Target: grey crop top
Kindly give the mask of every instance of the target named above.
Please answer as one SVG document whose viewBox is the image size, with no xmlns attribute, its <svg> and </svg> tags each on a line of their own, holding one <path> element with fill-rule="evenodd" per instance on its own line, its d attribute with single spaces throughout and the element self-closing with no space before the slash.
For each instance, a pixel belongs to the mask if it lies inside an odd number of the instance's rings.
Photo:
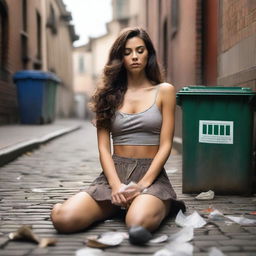
<svg viewBox="0 0 256 256">
<path fill-rule="evenodd" d="M 113 145 L 159 145 L 160 141 L 160 132 L 162 124 L 162 116 L 161 112 L 156 104 L 156 99 L 159 88 L 158 84 L 156 91 L 155 99 L 153 105 L 144 111 L 138 113 L 132 114 L 124 113 L 117 110 L 115 115 L 112 119 L 111 126 L 111 133 L 113 141 Z"/>
</svg>

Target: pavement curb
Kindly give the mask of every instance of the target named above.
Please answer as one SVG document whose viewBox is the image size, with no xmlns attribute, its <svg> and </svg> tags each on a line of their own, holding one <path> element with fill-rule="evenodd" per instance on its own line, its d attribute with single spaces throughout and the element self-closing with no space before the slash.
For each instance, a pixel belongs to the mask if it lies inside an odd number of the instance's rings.
<svg viewBox="0 0 256 256">
<path fill-rule="evenodd" d="M 174 137 L 173 140 L 173 147 L 177 150 L 179 154 L 182 154 L 182 139 L 179 137 Z"/>
<path fill-rule="evenodd" d="M 83 126 L 80 125 L 76 125 L 76 126 L 57 130 L 39 138 L 28 140 L 0 150 L 0 167 L 12 161 L 22 154 L 26 152 L 40 147 L 40 145 L 44 144 L 54 139 L 66 134 L 70 133 L 79 129 Z"/>
</svg>

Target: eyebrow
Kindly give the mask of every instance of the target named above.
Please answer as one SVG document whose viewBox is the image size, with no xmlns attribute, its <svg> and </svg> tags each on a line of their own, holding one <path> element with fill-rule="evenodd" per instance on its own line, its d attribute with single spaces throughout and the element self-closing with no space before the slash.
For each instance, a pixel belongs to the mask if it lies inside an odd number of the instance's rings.
<svg viewBox="0 0 256 256">
<path fill-rule="evenodd" d="M 142 46 L 138 46 L 134 49 L 138 49 L 142 47 L 145 48 L 145 46 L 141 45 Z M 127 49 L 131 49 L 133 48 L 126 47 L 125 50 Z"/>
</svg>

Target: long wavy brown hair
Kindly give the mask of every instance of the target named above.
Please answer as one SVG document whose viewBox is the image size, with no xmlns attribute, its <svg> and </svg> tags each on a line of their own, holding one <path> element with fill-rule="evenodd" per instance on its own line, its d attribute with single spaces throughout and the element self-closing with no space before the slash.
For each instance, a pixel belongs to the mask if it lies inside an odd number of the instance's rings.
<svg viewBox="0 0 256 256">
<path fill-rule="evenodd" d="M 123 101 L 125 93 L 127 89 L 127 72 L 124 66 L 123 60 L 125 47 L 127 40 L 134 37 L 140 37 L 144 42 L 148 51 L 148 59 L 147 64 L 145 68 L 145 73 L 148 79 L 154 84 L 158 84 L 163 82 L 163 74 L 158 63 L 155 50 L 152 42 L 148 34 L 144 29 L 137 27 L 133 28 L 127 28 L 122 30 L 120 34 L 111 47 L 108 59 L 103 71 L 102 84 L 97 90 L 93 96 L 91 101 L 91 105 L 92 109 L 96 114 L 96 126 L 111 130 L 111 119 L 115 114 L 116 110 L 120 107 Z"/>
</svg>

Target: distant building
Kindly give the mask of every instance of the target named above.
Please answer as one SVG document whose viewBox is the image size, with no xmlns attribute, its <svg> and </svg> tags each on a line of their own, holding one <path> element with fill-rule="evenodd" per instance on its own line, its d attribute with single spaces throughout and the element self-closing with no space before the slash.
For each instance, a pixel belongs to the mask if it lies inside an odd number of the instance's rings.
<svg viewBox="0 0 256 256">
<path fill-rule="evenodd" d="M 107 62 L 110 49 L 115 40 L 122 29 L 128 26 L 136 26 L 140 23 L 140 26 L 145 26 L 145 17 L 142 15 L 141 8 L 146 0 L 112 0 L 113 14 L 113 20 L 107 23 L 107 33 L 101 36 L 94 38 L 90 38 L 89 43 L 84 46 L 74 48 L 73 56 L 74 66 L 74 75 L 75 97 L 76 106 L 75 108 L 76 116 L 81 118 L 90 117 L 90 112 L 87 105 L 88 100 L 94 91 L 100 84 L 100 80 L 104 66 Z"/>
<path fill-rule="evenodd" d="M 73 85 L 74 83 L 75 101 L 75 116 L 81 119 L 90 118 L 91 114 L 89 110 L 88 105 L 89 100 L 95 89 L 95 86 L 93 78 L 92 55 L 90 42 L 88 44 L 73 48 L 73 60 L 74 76 Z"/>
<path fill-rule="evenodd" d="M 73 114 L 73 79 L 72 56 L 72 42 L 77 39 L 72 24 L 70 26 L 71 14 L 65 10 L 65 6 L 61 0 L 21 0 L 17 1 L 7 0 L 0 0 L 0 124 L 18 122 L 18 108 L 17 103 L 16 88 L 12 81 L 12 77 L 15 72 L 20 70 L 33 69 L 53 72 L 61 79 L 61 83 L 58 88 L 57 97 L 57 115 L 67 117 Z"/>
</svg>

